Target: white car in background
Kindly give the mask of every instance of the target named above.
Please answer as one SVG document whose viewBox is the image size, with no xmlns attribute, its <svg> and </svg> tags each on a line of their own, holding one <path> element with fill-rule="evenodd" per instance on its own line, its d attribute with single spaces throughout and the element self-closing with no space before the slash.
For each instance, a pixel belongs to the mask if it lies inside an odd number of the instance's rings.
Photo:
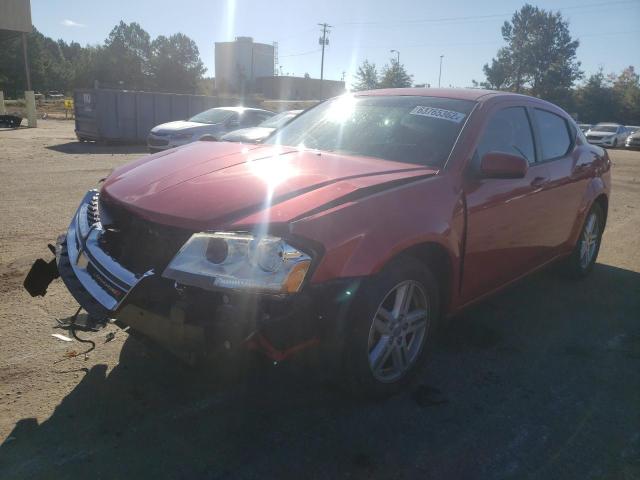
<svg viewBox="0 0 640 480">
<path fill-rule="evenodd" d="M 216 107 L 200 113 L 187 120 L 182 120 L 165 123 L 152 128 L 147 138 L 147 144 L 149 151 L 153 153 L 184 145 L 200 139 L 203 135 L 217 139 L 229 132 L 237 129 L 256 126 L 276 114 L 268 110 L 240 107 Z"/>
<path fill-rule="evenodd" d="M 586 137 L 589 143 L 605 147 L 615 148 L 619 146 L 623 146 L 629 134 L 625 126 L 615 123 L 600 123 L 590 128 L 586 133 Z"/>
</svg>

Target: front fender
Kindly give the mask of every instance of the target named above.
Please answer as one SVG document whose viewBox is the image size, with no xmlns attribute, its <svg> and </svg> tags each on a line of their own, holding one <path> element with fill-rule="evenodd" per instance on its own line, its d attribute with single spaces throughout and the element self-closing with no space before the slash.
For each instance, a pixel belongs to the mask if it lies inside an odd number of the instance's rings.
<svg viewBox="0 0 640 480">
<path fill-rule="evenodd" d="M 357 201 L 347 203 L 295 222 L 291 226 L 291 232 L 323 244 L 325 253 L 314 272 L 311 282 L 318 283 L 338 278 L 370 276 L 380 271 L 389 261 L 400 253 L 417 245 L 427 243 L 437 244 L 450 253 L 452 269 L 457 272 L 461 253 L 464 230 L 463 203 L 447 175 L 439 175 L 419 181 L 380 192 Z"/>
</svg>

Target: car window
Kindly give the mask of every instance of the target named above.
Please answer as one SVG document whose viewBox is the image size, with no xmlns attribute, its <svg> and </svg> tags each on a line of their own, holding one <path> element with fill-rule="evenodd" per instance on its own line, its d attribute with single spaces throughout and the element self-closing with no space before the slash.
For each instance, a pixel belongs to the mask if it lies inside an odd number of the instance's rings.
<svg viewBox="0 0 640 480">
<path fill-rule="evenodd" d="M 494 151 L 507 153 L 520 156 L 524 158 L 531 164 L 535 162 L 535 151 L 531 127 L 526 111 L 524 107 L 510 107 L 499 111 L 492 116 L 483 134 L 477 149 L 477 158 L 481 159 L 486 153 Z"/>
<path fill-rule="evenodd" d="M 565 155 L 571 145 L 571 139 L 567 124 L 564 118 L 545 110 L 535 109 L 534 113 L 540 136 L 540 140 L 542 151 L 542 160 L 549 160 L 560 157 Z"/>
<path fill-rule="evenodd" d="M 348 94 L 324 102 L 292 120 L 266 140 L 265 144 L 278 144 L 350 155 L 375 157 L 394 161 L 439 167 L 444 165 L 467 118 L 475 104 L 467 100 L 420 96 L 376 96 L 361 96 Z"/>
<path fill-rule="evenodd" d="M 241 117 L 240 121 L 240 125 L 244 127 L 251 127 L 256 125 L 260 123 L 264 120 L 260 112 L 250 111 L 245 111 Z"/>
</svg>

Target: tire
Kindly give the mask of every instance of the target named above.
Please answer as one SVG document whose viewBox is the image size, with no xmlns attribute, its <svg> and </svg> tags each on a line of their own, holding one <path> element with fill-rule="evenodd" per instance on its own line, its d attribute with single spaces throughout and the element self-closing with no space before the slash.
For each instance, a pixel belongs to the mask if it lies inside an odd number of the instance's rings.
<svg viewBox="0 0 640 480">
<path fill-rule="evenodd" d="M 429 269 L 413 258 L 399 258 L 387 266 L 383 271 L 363 283 L 360 288 L 350 311 L 350 326 L 348 340 L 345 344 L 343 355 L 344 367 L 344 384 L 351 393 L 357 396 L 380 398 L 394 394 L 410 384 L 432 349 L 440 311 L 438 283 Z M 399 298 L 403 293 L 410 303 L 403 306 Z M 413 319 L 405 321 L 405 316 L 411 315 Z"/>
<path fill-rule="evenodd" d="M 600 247 L 604 224 L 604 213 L 600 205 L 595 203 L 587 215 L 579 236 L 573 251 L 566 261 L 564 267 L 565 272 L 572 278 L 585 278 L 591 271 L 596 261 Z"/>
</svg>

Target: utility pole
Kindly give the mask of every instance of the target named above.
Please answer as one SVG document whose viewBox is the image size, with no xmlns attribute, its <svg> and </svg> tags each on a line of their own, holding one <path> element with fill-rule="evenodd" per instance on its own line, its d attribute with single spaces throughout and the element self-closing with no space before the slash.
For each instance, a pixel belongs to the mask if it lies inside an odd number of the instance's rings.
<svg viewBox="0 0 640 480">
<path fill-rule="evenodd" d="M 440 88 L 441 84 L 441 80 L 442 66 L 442 62 L 444 55 L 440 55 L 440 64 L 439 73 L 438 88 Z"/>
<path fill-rule="evenodd" d="M 321 82 L 320 87 L 320 100 L 322 100 L 323 80 L 324 58 L 325 46 L 329 44 L 329 40 L 326 35 L 330 32 L 329 28 L 333 26 L 323 23 L 318 25 L 322 27 L 322 37 L 319 38 L 319 43 L 322 47 L 321 64 L 321 71 L 320 78 Z"/>
</svg>

